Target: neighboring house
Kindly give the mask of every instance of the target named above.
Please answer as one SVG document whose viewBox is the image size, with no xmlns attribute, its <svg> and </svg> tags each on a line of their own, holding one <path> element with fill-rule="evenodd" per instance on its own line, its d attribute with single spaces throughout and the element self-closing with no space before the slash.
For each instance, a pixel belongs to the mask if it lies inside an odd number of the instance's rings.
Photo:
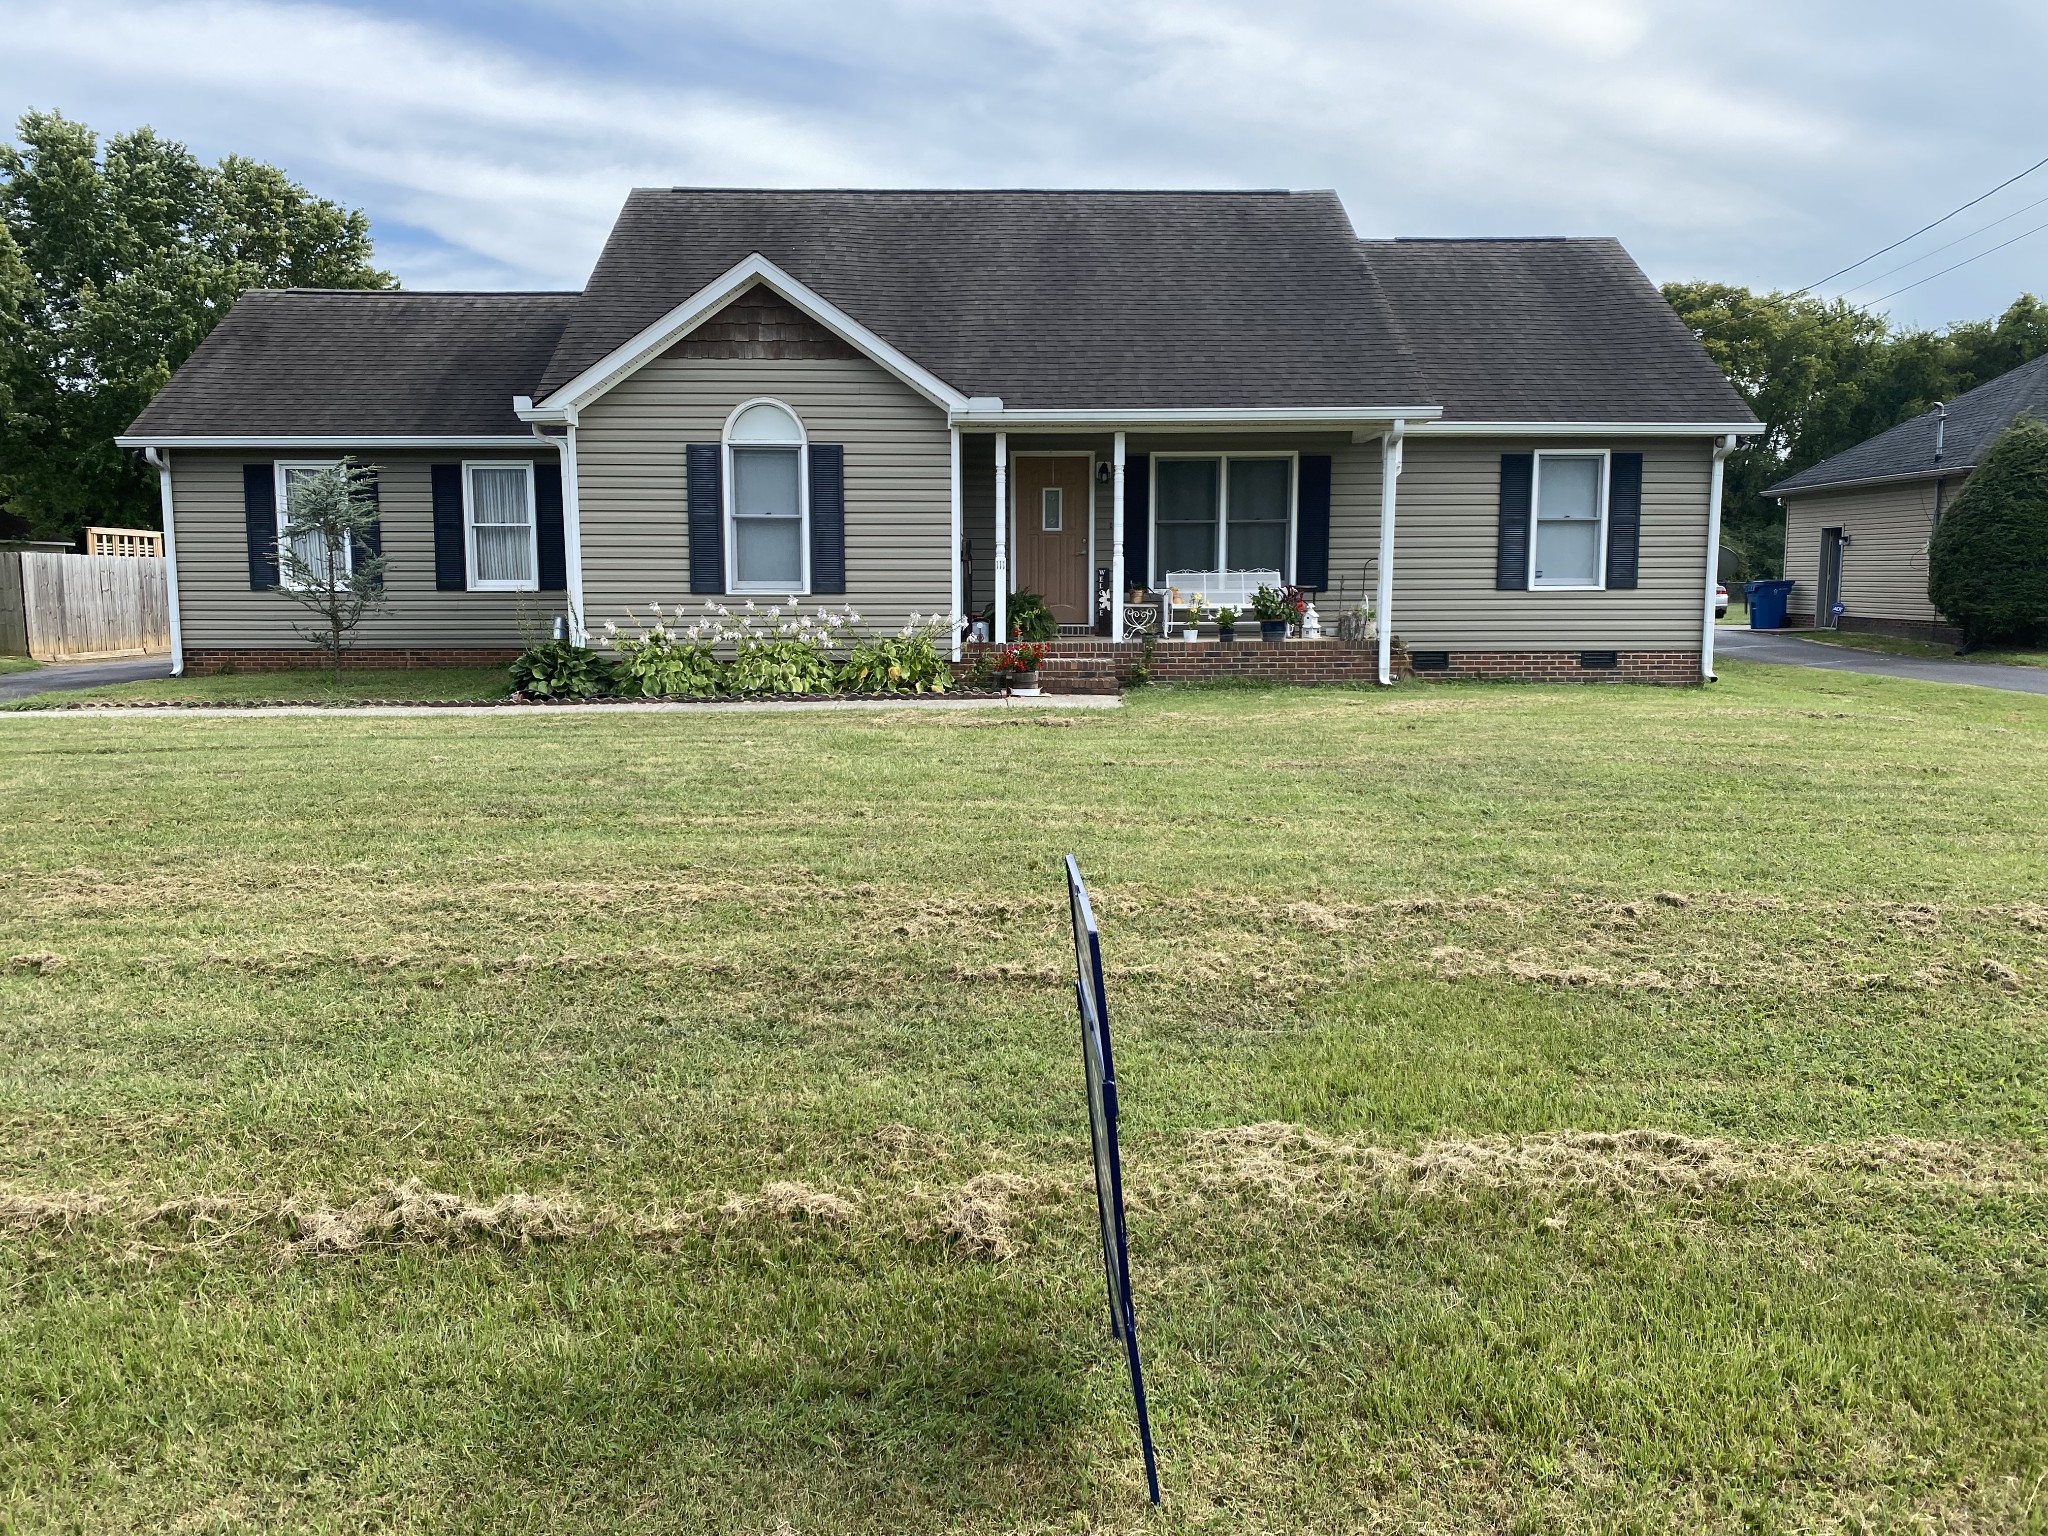
<svg viewBox="0 0 2048 1536">
<path fill-rule="evenodd" d="M 1491 676 L 1551 676 L 1585 667 L 1677 681 L 1711 672 L 1711 573 L 1723 454 L 1760 425 L 1625 252 L 1611 240 L 1359 241 L 1333 193 L 802 192 L 670 189 L 633 192 L 581 294 L 247 293 L 120 441 L 159 464 L 185 668 L 288 664 L 302 655 L 275 584 L 294 475 L 347 453 L 378 467 L 389 607 L 362 627 L 362 660 L 459 661 L 505 656 L 563 617 L 582 634 L 656 601 L 850 602 L 874 628 L 920 613 L 970 616 L 1025 586 L 1047 597 L 1064 623 L 1125 641 L 1129 595 L 1201 581 L 1213 595 L 1264 571 L 1323 593 L 1326 617 L 1375 596 L 1384 613 L 1377 675 L 1416 666 Z"/>
<path fill-rule="evenodd" d="M 2048 417 L 2048 356 L 2043 356 L 1771 486 L 1766 494 L 1783 500 L 1786 511 L 1784 575 L 1795 582 L 1786 608 L 1788 625 L 1880 632 L 1960 644 L 1961 632 L 1947 623 L 1928 599 L 1928 549 L 1939 519 L 1993 440 L 2023 412 Z"/>
</svg>

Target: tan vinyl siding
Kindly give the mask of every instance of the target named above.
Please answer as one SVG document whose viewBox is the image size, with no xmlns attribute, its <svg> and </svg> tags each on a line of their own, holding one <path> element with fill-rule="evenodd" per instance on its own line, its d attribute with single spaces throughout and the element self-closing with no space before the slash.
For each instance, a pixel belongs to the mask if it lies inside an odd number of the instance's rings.
<svg viewBox="0 0 2048 1536">
<path fill-rule="evenodd" d="M 1545 448 L 1604 448 L 1644 453 L 1639 587 L 1632 590 L 1579 592 L 1495 590 L 1501 454 L 1532 451 L 1529 441 L 1409 438 L 1398 488 L 1393 630 L 1410 648 L 1459 650 L 1540 649 L 1697 649 L 1700 641 L 1711 458 L 1710 443 L 1700 439 L 1642 442 L 1560 441 Z"/>
<path fill-rule="evenodd" d="M 555 616 L 565 612 L 565 593 L 449 593 L 436 590 L 430 465 L 471 460 L 555 462 L 555 455 L 363 450 L 354 457 L 378 467 L 383 550 L 388 561 L 385 609 L 367 616 L 356 634 L 358 648 L 489 647 L 522 645 L 547 635 Z M 305 647 L 292 628 L 312 622 L 307 610 L 276 590 L 250 589 L 242 466 L 280 458 L 276 453 L 173 451 L 171 465 L 182 640 L 187 649 Z M 336 456 L 331 451 L 299 451 L 280 456 L 288 462 L 315 462 Z"/>
<path fill-rule="evenodd" d="M 753 397 L 773 397 L 796 411 L 811 442 L 844 445 L 847 593 L 808 600 L 825 606 L 853 605 L 867 630 L 898 627 L 912 611 L 945 613 L 950 601 L 950 438 L 944 412 L 867 359 L 714 359 L 668 355 L 650 363 L 581 412 L 578 441 L 585 602 L 593 632 L 609 620 L 624 622 L 628 605 L 645 617 L 648 602 L 702 604 L 690 591 L 685 446 L 718 442 L 733 408 Z"/>
<path fill-rule="evenodd" d="M 1942 617 L 1927 598 L 1927 545 L 1934 527 L 1936 480 L 1924 480 L 1798 496 L 1787 499 L 1784 575 L 1796 582 L 1787 604 L 1790 612 L 1814 615 L 1822 528 L 1841 527 L 1851 542 L 1843 553 L 1841 601 L 1850 617 L 1940 622 Z M 1942 504 L 1952 505 L 1964 477 L 1948 478 Z"/>
</svg>

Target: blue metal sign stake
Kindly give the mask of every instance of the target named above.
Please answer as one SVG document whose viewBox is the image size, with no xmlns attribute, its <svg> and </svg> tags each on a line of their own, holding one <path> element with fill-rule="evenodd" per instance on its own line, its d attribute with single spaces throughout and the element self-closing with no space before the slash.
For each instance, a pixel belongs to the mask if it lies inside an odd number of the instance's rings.
<svg viewBox="0 0 2048 1536">
<path fill-rule="evenodd" d="M 1076 960 L 1076 989 L 1089 1107 L 1095 1179 L 1109 1305 L 1111 1338 L 1123 1344 L 1130 1377 L 1150 1499 L 1154 1505 L 1160 1502 L 1155 1454 L 1145 1398 L 1129 1276 L 1128 1251 L 1117 1132 L 1118 1104 L 1097 925 L 1075 857 L 1068 855 L 1066 863 Z"/>
</svg>

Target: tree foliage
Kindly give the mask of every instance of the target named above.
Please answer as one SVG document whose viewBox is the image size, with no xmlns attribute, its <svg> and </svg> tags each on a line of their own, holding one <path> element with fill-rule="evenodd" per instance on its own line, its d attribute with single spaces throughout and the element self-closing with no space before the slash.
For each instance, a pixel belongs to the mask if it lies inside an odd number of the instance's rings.
<svg viewBox="0 0 2048 1536">
<path fill-rule="evenodd" d="M 1929 597 L 1939 611 L 1964 632 L 1967 646 L 1995 640 L 2031 641 L 2048 633 L 2048 424 L 2024 417 L 1996 438 L 1939 522 L 1929 549 Z"/>
<path fill-rule="evenodd" d="M 0 145 L 0 501 L 44 536 L 68 537 L 90 521 L 154 527 L 159 515 L 153 477 L 112 442 L 246 289 L 261 287 L 386 288 L 392 278 L 373 267 L 367 216 L 313 196 L 273 167 L 233 155 L 212 166 L 146 128 L 113 137 L 102 150 L 93 131 L 58 114 L 30 112 L 18 120 L 19 143 Z"/>
<path fill-rule="evenodd" d="M 1747 576 L 1771 575 L 1782 566 L 1783 507 L 1761 495 L 1769 485 L 2048 352 L 2048 306 L 2030 294 L 2021 295 L 1998 319 L 1959 323 L 1943 331 L 1900 329 L 1843 301 L 1799 294 L 1765 293 L 1708 281 L 1665 284 L 1663 294 L 1767 427 L 1762 437 L 1748 440 L 1727 461 L 1724 523 L 1729 541 L 1742 555 Z"/>
<path fill-rule="evenodd" d="M 386 557 L 373 552 L 373 532 L 379 521 L 375 469 L 348 458 L 297 480 L 290 489 L 285 537 L 279 541 L 280 592 L 310 612 L 315 622 L 309 627 L 293 626 L 299 636 L 322 651 L 339 682 L 345 654 L 363 617 L 382 606 Z"/>
</svg>

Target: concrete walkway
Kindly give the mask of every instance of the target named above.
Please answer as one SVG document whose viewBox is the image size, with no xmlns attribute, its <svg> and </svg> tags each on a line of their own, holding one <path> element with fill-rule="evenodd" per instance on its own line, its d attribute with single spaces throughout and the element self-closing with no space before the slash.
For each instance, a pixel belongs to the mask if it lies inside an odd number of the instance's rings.
<svg viewBox="0 0 2048 1536">
<path fill-rule="evenodd" d="M 1828 644 L 1768 631 L 1726 628 L 1717 631 L 1715 646 L 1718 657 L 2023 692 L 2048 695 L 2048 669 L 2022 666 L 1971 663 L 1965 661 L 1890 655 Z"/>
<path fill-rule="evenodd" d="M 906 697 L 902 698 L 677 702 L 650 700 L 535 706 L 503 705 L 400 705 L 323 706 L 315 705 L 213 706 L 185 705 L 109 706 L 89 704 L 70 709 L 0 712 L 0 719 L 256 718 L 286 716 L 409 717 L 486 716 L 528 719 L 572 715 L 1018 710 L 1111 710 L 1123 707 L 1118 695 L 1049 694 L 1035 697 L 1013 696 L 964 698 Z"/>
<path fill-rule="evenodd" d="M 0 676 L 0 700 L 9 700 L 46 692 L 92 688 L 104 685 L 169 677 L 171 660 L 168 655 L 152 656 L 49 664 L 32 671 Z"/>
</svg>

